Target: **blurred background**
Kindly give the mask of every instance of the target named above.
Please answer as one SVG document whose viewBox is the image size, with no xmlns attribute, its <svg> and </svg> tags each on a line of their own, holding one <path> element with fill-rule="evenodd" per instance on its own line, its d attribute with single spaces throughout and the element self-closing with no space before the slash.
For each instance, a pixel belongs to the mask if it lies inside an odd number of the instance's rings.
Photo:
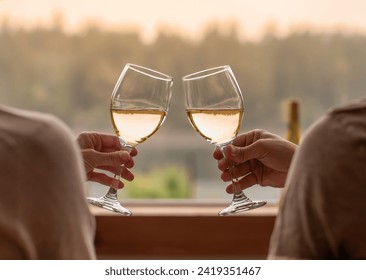
<svg viewBox="0 0 366 280">
<path fill-rule="evenodd" d="M 151 1 L 99 0 L 88 1 L 80 0 L 0 0 L 0 103 L 16 107 L 53 113 L 67 123 L 75 133 L 90 130 L 113 133 L 109 115 L 109 99 L 115 83 L 124 65 L 129 62 L 155 69 L 174 77 L 172 105 L 165 123 L 155 135 L 140 146 L 134 170 L 136 179 L 120 192 L 122 198 L 219 200 L 231 198 L 224 191 L 226 184 L 222 182 L 212 154 L 213 148 L 191 128 L 184 111 L 184 101 L 181 80 L 181 76 L 207 68 L 227 64 L 231 65 L 244 95 L 245 115 L 241 132 L 260 127 L 286 137 L 288 126 L 288 102 L 295 99 L 299 104 L 300 128 L 302 133 L 323 113 L 330 108 L 364 96 L 366 87 L 366 0 L 258 0 L 254 1 L 238 0 L 190 0 L 180 1 L 158 0 Z M 250 197 L 276 202 L 279 196 L 278 189 L 255 186 L 247 192 Z M 101 185 L 89 184 L 90 195 L 104 194 L 107 189 Z"/>
</svg>

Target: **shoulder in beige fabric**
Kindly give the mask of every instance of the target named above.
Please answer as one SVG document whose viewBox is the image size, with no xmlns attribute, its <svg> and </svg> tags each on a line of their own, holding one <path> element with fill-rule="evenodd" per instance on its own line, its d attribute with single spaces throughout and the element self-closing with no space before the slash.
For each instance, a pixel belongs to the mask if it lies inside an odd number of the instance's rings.
<svg viewBox="0 0 366 280">
<path fill-rule="evenodd" d="M 332 110 L 312 126 L 306 134 L 300 147 L 293 159 L 286 184 L 287 192 L 278 216 L 272 237 L 269 254 L 269 259 L 366 259 L 366 209 L 365 205 L 366 193 L 366 99 L 359 102 Z"/>
<path fill-rule="evenodd" d="M 70 130 L 58 119 L 49 115 L 26 111 L 0 106 L 0 249 L 0 259 L 95 259 L 95 254 L 93 242 L 95 222 L 89 211 L 85 198 L 84 179 L 84 173 L 80 156 Z"/>
</svg>

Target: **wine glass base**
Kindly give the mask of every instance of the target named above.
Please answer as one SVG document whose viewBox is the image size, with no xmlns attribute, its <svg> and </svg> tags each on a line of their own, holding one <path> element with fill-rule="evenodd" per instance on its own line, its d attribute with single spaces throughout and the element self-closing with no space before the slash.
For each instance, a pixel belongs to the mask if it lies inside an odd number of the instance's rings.
<svg viewBox="0 0 366 280">
<path fill-rule="evenodd" d="M 226 216 L 236 214 L 247 211 L 255 209 L 260 207 L 266 205 L 267 202 L 263 201 L 252 201 L 248 199 L 241 201 L 237 201 L 233 200 L 233 202 L 226 208 L 222 210 L 217 214 L 220 216 Z"/>
<path fill-rule="evenodd" d="M 95 206 L 111 211 L 121 214 L 121 215 L 130 216 L 132 215 L 132 212 L 128 209 L 124 207 L 120 204 L 118 200 L 114 200 L 104 196 L 99 198 L 94 198 L 88 197 L 87 200 L 89 203 Z"/>
</svg>

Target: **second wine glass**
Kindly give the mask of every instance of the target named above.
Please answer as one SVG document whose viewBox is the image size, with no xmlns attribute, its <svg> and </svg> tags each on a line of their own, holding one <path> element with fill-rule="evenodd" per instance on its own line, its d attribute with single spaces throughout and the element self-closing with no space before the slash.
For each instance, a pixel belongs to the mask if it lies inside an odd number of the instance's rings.
<svg viewBox="0 0 366 280">
<path fill-rule="evenodd" d="M 188 75 L 183 77 L 183 85 L 185 94 L 186 110 L 190 123 L 197 132 L 209 142 L 217 146 L 223 152 L 226 146 L 231 143 L 240 129 L 244 112 L 244 103 L 241 91 L 230 66 L 220 66 Z M 237 179 L 232 177 L 232 184 L 234 189 L 232 202 L 228 207 L 219 212 L 219 215 L 225 216 L 242 212 L 260 207 L 267 203 L 263 201 L 253 201 L 246 197 L 240 187 Z M 232 168 L 233 167 L 229 167 L 229 171 L 232 176 Z"/>
<path fill-rule="evenodd" d="M 135 146 L 145 141 L 157 131 L 164 121 L 168 112 L 171 96 L 171 89 L 173 82 L 173 78 L 157 71 L 148 68 L 133 64 L 126 64 L 122 72 L 119 77 L 112 93 L 110 107 L 110 115 L 114 130 L 119 139 L 122 149 L 129 151 Z M 101 207 L 128 216 L 132 214 L 130 210 L 122 206 L 117 197 L 117 191 L 115 185 L 120 179 L 123 166 L 119 166 L 114 178 L 113 182 L 108 192 L 105 196 L 98 198 L 87 198 L 88 202 L 96 206 Z"/>
</svg>

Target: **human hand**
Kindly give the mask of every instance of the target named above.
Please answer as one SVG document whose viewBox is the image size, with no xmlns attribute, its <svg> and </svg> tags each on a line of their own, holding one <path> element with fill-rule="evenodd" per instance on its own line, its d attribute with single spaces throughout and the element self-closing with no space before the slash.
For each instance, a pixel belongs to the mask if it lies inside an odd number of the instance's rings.
<svg viewBox="0 0 366 280">
<path fill-rule="evenodd" d="M 114 179 L 106 174 L 101 172 L 96 172 L 95 168 L 108 171 L 114 174 L 117 170 L 119 166 L 123 165 L 121 177 L 129 181 L 133 181 L 134 176 L 129 169 L 133 167 L 134 165 L 133 157 L 137 155 L 137 151 L 134 147 L 130 153 L 127 151 L 121 150 L 121 146 L 117 137 L 113 135 L 94 132 L 83 132 L 78 136 L 77 140 L 80 147 L 86 172 L 87 178 L 88 180 L 100 183 L 109 186 L 111 185 Z M 122 188 L 124 185 L 122 181 L 119 181 L 117 188 Z"/>
<path fill-rule="evenodd" d="M 285 183 L 288 171 L 292 158 L 297 146 L 294 144 L 276 135 L 263 130 L 252 130 L 252 131 L 238 135 L 231 145 L 227 146 L 224 151 L 225 158 L 219 148 L 215 148 L 213 155 L 218 162 L 218 167 L 222 172 L 221 177 L 224 182 L 231 181 L 231 176 L 228 170 L 229 164 L 234 166 L 231 172 L 234 178 L 239 178 L 239 184 L 243 190 L 257 183 L 262 186 L 283 187 Z M 225 190 L 229 193 L 233 193 L 233 187 L 231 183 Z"/>
</svg>

